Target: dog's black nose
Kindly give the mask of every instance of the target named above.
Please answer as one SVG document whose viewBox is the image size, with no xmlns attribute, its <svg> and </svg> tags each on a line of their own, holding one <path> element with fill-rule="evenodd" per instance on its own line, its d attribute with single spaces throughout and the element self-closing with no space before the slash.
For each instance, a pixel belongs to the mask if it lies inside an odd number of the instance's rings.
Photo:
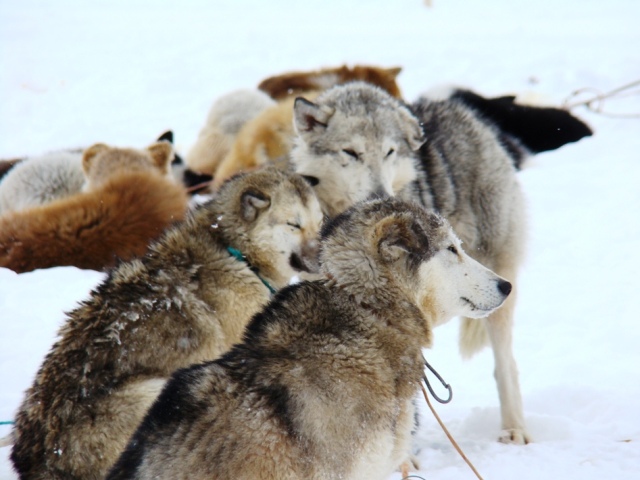
<svg viewBox="0 0 640 480">
<path fill-rule="evenodd" d="M 504 296 L 508 296 L 510 293 L 512 289 L 512 284 L 509 282 L 505 280 L 499 280 L 498 283 L 498 289 Z"/>
</svg>

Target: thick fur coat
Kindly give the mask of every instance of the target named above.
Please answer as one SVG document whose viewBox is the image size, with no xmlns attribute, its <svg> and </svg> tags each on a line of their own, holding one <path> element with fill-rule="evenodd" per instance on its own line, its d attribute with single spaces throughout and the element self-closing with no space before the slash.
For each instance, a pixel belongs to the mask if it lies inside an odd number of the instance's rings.
<svg viewBox="0 0 640 480">
<path fill-rule="evenodd" d="M 120 264 L 68 317 L 18 411 L 12 433 L 14 441 L 10 459 L 21 478 L 98 480 L 103 478 L 174 370 L 199 362 L 217 358 L 240 339 L 246 323 L 270 299 L 268 284 L 275 288 L 283 287 L 300 269 L 313 270 L 317 262 L 317 237 L 322 221 L 320 207 L 311 189 L 300 177 L 273 170 L 266 170 L 234 179 L 228 183 L 215 200 L 199 208 L 182 223 L 169 230 L 151 246 L 144 257 Z M 240 261 L 228 251 L 228 246 L 241 251 L 248 261 Z"/>
<path fill-rule="evenodd" d="M 187 198 L 184 188 L 170 178 L 169 165 L 173 156 L 172 146 L 165 142 L 158 142 L 145 150 L 121 149 L 98 144 L 85 150 L 82 161 L 86 178 L 85 191 L 43 205 L 8 213 L 0 217 L 0 265 L 20 273 L 40 268 L 59 266 L 75 266 L 81 268 L 101 270 L 144 253 L 150 241 L 158 237 L 167 226 L 183 218 L 187 207 Z"/>
<path fill-rule="evenodd" d="M 438 216 L 396 199 L 361 204 L 329 224 L 322 233 L 322 267 L 326 280 L 299 284 L 284 290 L 250 322 L 242 342 L 219 360 L 182 370 L 172 377 L 107 479 L 239 479 L 290 480 L 308 478 L 323 480 L 386 479 L 407 457 L 414 418 L 413 402 L 423 374 L 422 348 L 431 345 L 431 323 L 439 323 L 456 314 L 483 316 L 500 306 L 509 292 L 510 284 L 465 255 L 447 223 Z"/>
</svg>

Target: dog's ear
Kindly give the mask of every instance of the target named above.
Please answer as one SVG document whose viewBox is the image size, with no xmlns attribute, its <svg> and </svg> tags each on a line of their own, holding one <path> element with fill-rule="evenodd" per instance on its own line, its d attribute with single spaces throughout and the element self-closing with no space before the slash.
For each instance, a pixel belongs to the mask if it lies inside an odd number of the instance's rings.
<svg viewBox="0 0 640 480">
<path fill-rule="evenodd" d="M 158 166 L 163 173 L 168 173 L 169 166 L 174 157 L 173 146 L 169 143 L 165 141 L 161 141 L 150 145 L 147 149 L 151 157 L 154 164 Z"/>
<path fill-rule="evenodd" d="M 162 141 L 166 141 L 172 144 L 174 143 L 174 135 L 172 130 L 168 130 L 159 136 L 157 140 L 158 142 Z"/>
<path fill-rule="evenodd" d="M 399 111 L 401 127 L 410 148 L 414 151 L 418 150 L 426 141 L 422 128 L 418 120 L 407 108 L 401 107 Z"/>
<path fill-rule="evenodd" d="M 387 73 L 390 77 L 395 79 L 401 73 L 402 69 L 402 67 L 390 67 L 392 68 L 387 68 L 386 71 Z"/>
<path fill-rule="evenodd" d="M 413 228 L 413 221 L 409 215 L 387 217 L 377 223 L 375 227 L 375 237 L 377 240 L 377 248 L 381 259 L 386 263 L 390 263 L 395 262 L 404 257 L 416 249 L 418 240 Z"/>
<path fill-rule="evenodd" d="M 251 222 L 255 220 L 263 210 L 267 209 L 270 205 L 270 199 L 268 196 L 254 188 L 249 188 L 242 193 L 241 198 L 241 214 L 244 220 Z"/>
<path fill-rule="evenodd" d="M 99 153 L 111 148 L 107 145 L 102 143 L 98 143 L 90 147 L 83 152 L 83 156 L 82 165 L 84 173 L 88 174 L 92 161 Z"/>
<path fill-rule="evenodd" d="M 334 108 L 318 105 L 309 101 L 302 97 L 297 97 L 294 103 L 294 128 L 299 135 L 304 136 L 308 133 L 323 131 L 327 126 L 329 120 L 335 112 Z"/>
</svg>

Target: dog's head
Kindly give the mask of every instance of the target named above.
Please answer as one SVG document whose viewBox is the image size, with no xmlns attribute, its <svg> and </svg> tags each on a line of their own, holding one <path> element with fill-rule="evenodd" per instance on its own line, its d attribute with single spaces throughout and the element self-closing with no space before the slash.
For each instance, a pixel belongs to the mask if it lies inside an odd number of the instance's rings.
<svg viewBox="0 0 640 480">
<path fill-rule="evenodd" d="M 389 295 L 398 296 L 398 292 L 418 307 L 433 326 L 445 322 L 456 315 L 477 318 L 486 316 L 503 304 L 511 289 L 511 284 L 467 255 L 447 221 L 439 215 L 428 212 L 417 204 L 408 203 L 395 198 L 362 201 L 334 219 L 322 229 L 321 263 L 324 273 L 365 303 L 374 304 Z"/>
<path fill-rule="evenodd" d="M 236 176 L 223 184 L 217 195 L 217 202 L 220 206 L 221 215 L 213 220 L 213 224 L 219 226 L 229 245 L 243 253 L 251 264 L 260 270 L 260 274 L 279 288 L 287 284 L 291 278 L 301 272 L 318 273 L 318 238 L 323 219 L 323 215 L 318 201 L 311 187 L 299 175 L 284 172 L 276 168 L 272 167 Z"/>
<path fill-rule="evenodd" d="M 395 195 L 416 177 L 414 151 L 420 148 L 424 141 L 421 127 L 418 121 L 406 107 L 381 89 L 362 82 L 355 82 L 330 89 L 317 98 L 315 104 L 303 98 L 297 98 L 294 107 L 294 125 L 297 136 L 291 158 L 297 172 L 307 178 L 312 185 L 326 213 L 333 216 L 345 210 L 356 202 L 375 196 Z"/>
<path fill-rule="evenodd" d="M 85 177 L 84 191 L 88 191 L 102 185 L 115 175 L 131 172 L 141 172 L 158 173 L 172 180 L 170 165 L 175 157 L 173 146 L 167 141 L 161 140 L 142 150 L 127 148 L 118 148 L 99 143 L 92 146 L 84 151 L 82 164 Z"/>
</svg>

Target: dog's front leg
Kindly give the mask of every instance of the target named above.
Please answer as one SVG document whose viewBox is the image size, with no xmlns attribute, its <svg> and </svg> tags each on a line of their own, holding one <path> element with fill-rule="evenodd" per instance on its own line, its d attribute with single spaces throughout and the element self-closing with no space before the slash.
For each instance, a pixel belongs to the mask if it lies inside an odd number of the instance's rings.
<svg viewBox="0 0 640 480">
<path fill-rule="evenodd" d="M 495 364 L 495 369 L 494 373 L 497 385 L 501 407 L 502 431 L 498 440 L 505 443 L 520 444 L 528 444 L 530 439 L 526 431 L 521 394 L 519 385 L 517 365 L 513 354 L 512 341 L 513 317 L 515 302 L 515 292 L 512 292 L 505 304 L 490 316 L 486 321 L 489 337 L 493 351 Z"/>
</svg>

